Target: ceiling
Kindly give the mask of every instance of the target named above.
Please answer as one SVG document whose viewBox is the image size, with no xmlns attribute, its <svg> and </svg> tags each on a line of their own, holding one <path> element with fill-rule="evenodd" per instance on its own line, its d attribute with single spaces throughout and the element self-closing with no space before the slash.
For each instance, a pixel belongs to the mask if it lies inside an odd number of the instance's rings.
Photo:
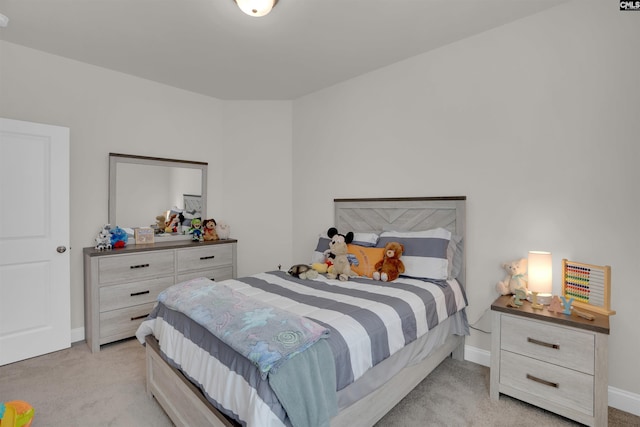
<svg viewBox="0 0 640 427">
<path fill-rule="evenodd" d="M 10 18 L 8 26 L 0 29 L 0 39 L 17 44 L 221 99 L 254 100 L 294 99 L 365 73 L 536 13 L 562 3 L 567 0 L 280 0 L 271 13 L 263 18 L 250 17 L 242 13 L 232 0 L 0 0 L 0 12 Z"/>
</svg>

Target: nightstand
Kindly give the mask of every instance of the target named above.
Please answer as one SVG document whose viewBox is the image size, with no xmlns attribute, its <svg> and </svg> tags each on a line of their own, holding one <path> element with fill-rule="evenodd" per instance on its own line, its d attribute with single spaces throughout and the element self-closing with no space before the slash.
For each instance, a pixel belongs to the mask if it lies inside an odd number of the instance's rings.
<svg viewBox="0 0 640 427">
<path fill-rule="evenodd" d="M 512 296 L 501 296 L 492 305 L 492 333 L 490 395 L 496 401 L 502 393 L 590 426 L 607 426 L 608 406 L 608 348 L 609 316 L 593 313 L 595 320 L 585 320 L 574 313 L 568 315 L 549 312 L 546 305 L 542 310 L 533 310 L 528 300 L 519 309 L 507 306 Z"/>
</svg>

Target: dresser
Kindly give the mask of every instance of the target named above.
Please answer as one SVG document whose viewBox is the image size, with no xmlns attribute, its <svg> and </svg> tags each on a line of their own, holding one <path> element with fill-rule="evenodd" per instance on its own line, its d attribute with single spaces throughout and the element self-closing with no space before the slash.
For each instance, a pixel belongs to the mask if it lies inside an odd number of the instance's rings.
<svg viewBox="0 0 640 427">
<path fill-rule="evenodd" d="M 83 248 L 84 271 L 85 338 L 92 352 L 99 351 L 101 345 L 134 336 L 139 325 L 152 309 L 159 293 L 171 285 L 197 277 L 205 277 L 218 281 L 237 277 L 236 251 L 237 241 L 230 239 L 204 242 L 180 241 L 128 246 L 124 248 L 101 251 L 91 248 Z"/>
<path fill-rule="evenodd" d="M 608 408 L 608 348 L 609 320 L 608 316 L 592 313 L 595 320 L 587 320 L 574 313 L 568 315 L 549 312 L 546 305 L 542 310 L 534 310 L 526 300 L 520 308 L 514 308 L 507 305 L 512 297 L 503 295 L 492 304 L 492 335 L 490 393 L 492 399 L 497 400 L 502 393 L 590 426 L 607 426 Z"/>
</svg>

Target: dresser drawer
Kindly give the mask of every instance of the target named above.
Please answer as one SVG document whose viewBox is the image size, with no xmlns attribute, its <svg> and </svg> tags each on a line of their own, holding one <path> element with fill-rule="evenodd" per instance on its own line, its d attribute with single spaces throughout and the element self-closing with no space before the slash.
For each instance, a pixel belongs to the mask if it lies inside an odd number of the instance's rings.
<svg viewBox="0 0 640 427">
<path fill-rule="evenodd" d="M 580 412 L 589 416 L 593 416 L 594 400 L 594 377 L 586 374 L 503 350 L 501 356 L 500 383 L 545 400 Z"/>
<path fill-rule="evenodd" d="M 174 273 L 174 255 L 172 251 L 157 251 L 123 256 L 106 256 L 99 259 L 98 273 L 100 284 L 111 283 L 125 281 L 129 282 L 139 279 L 163 275 L 170 275 Z"/>
<path fill-rule="evenodd" d="M 183 249 L 177 250 L 177 265 L 178 273 L 194 270 L 212 269 L 221 266 L 232 265 L 233 261 L 233 255 L 232 246 L 227 244 L 222 245 L 209 245 L 199 248 Z"/>
<path fill-rule="evenodd" d="M 148 303 L 140 305 L 101 313 L 100 314 L 100 326 L 99 330 L 100 340 L 100 344 L 111 342 L 116 340 L 134 336 L 137 329 L 141 323 L 153 309 L 155 303 Z"/>
<path fill-rule="evenodd" d="M 99 292 L 100 304 L 99 302 L 100 312 L 104 312 L 113 310 L 142 304 L 155 302 L 158 294 L 168 287 L 174 284 L 174 276 L 170 276 L 160 278 L 130 283 L 108 286 L 102 286 Z"/>
<path fill-rule="evenodd" d="M 593 334 L 572 329 L 552 325 L 548 322 L 541 322 L 503 314 L 501 318 L 501 337 L 500 348 L 515 353 L 579 371 L 593 376 L 594 371 L 595 349 L 595 338 Z"/>
<path fill-rule="evenodd" d="M 221 281 L 233 278 L 233 270 L 232 266 L 228 266 L 209 270 L 187 273 L 179 275 L 177 279 L 178 283 L 200 277 L 205 277 L 212 280 L 220 282 Z"/>
</svg>

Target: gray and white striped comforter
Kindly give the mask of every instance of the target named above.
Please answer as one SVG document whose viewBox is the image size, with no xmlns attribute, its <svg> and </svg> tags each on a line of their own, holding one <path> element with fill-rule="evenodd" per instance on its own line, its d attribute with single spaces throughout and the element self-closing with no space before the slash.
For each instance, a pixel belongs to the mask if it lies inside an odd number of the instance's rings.
<svg viewBox="0 0 640 427">
<path fill-rule="evenodd" d="M 428 282 L 415 279 L 401 278 L 391 283 L 376 282 L 366 278 L 353 278 L 346 282 L 326 279 L 323 275 L 314 280 L 297 279 L 278 271 L 224 281 L 226 286 L 279 308 L 307 317 L 331 330 L 328 341 L 335 359 L 337 392 L 354 382 L 372 367 L 394 354 L 466 306 L 466 299 L 463 289 L 456 280 Z M 250 362 L 236 353 L 181 313 L 173 311 L 159 304 L 149 320 L 144 321 L 136 336 L 143 343 L 144 336 L 152 333 L 157 338 L 166 359 L 198 384 L 210 401 L 223 413 L 242 424 L 252 426 L 275 425 L 290 425 L 289 420 L 266 380 L 262 380 L 258 371 Z"/>
</svg>

